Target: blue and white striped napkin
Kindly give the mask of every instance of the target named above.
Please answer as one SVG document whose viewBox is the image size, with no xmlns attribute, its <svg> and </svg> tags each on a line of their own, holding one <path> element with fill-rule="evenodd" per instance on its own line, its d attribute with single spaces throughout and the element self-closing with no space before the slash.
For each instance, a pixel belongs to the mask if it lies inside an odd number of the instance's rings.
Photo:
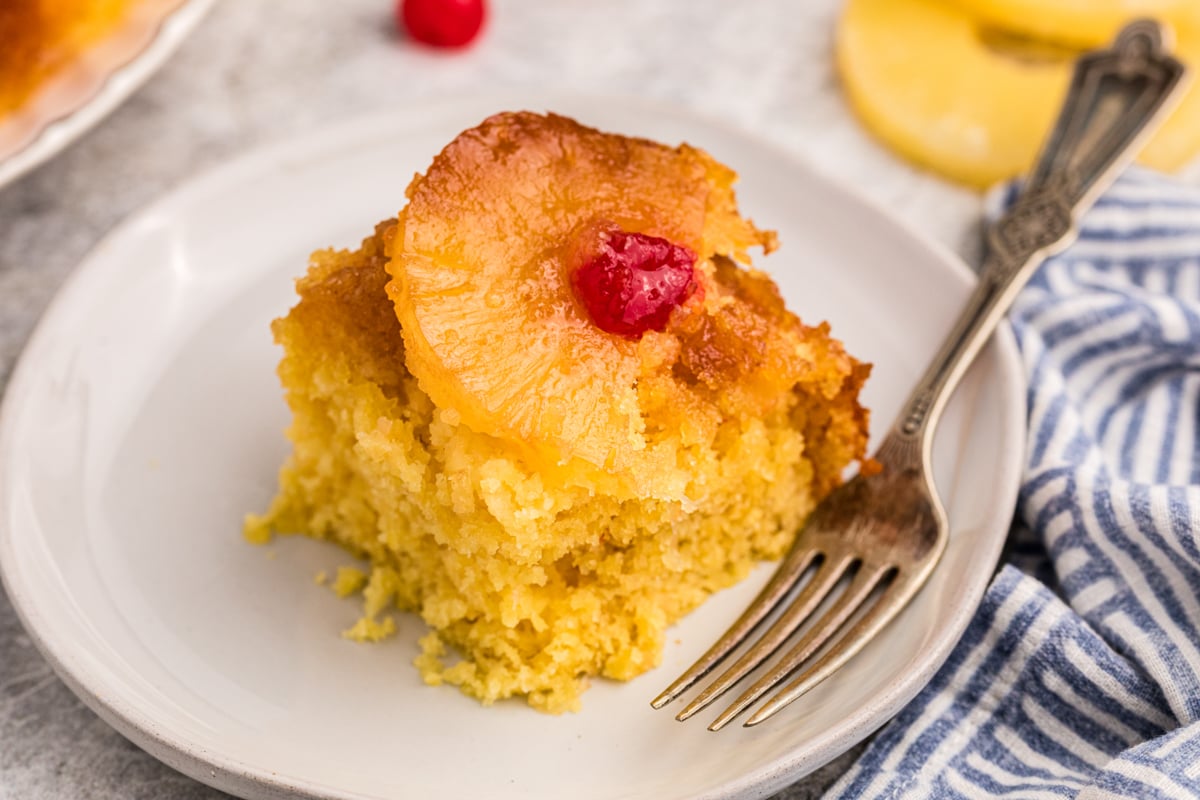
<svg viewBox="0 0 1200 800">
<path fill-rule="evenodd" d="M 1080 241 L 1042 267 L 1010 312 L 1028 377 L 1029 437 L 1012 550 L 963 638 L 932 683 L 885 728 L 828 796 L 852 798 L 1078 798 L 1082 800 L 1200 798 L 1200 191 L 1146 171 L 1130 170 L 1084 219 Z"/>
</svg>

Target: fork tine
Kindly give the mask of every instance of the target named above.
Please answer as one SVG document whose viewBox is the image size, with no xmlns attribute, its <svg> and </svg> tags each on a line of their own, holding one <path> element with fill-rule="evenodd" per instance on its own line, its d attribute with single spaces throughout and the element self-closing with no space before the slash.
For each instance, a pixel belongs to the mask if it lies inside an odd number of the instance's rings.
<svg viewBox="0 0 1200 800">
<path fill-rule="evenodd" d="M 679 721 L 686 720 L 718 698 L 776 651 L 782 644 L 812 613 L 835 587 L 846 572 L 857 560 L 848 554 L 836 563 L 822 564 L 814 576 L 783 613 L 755 644 L 676 716 Z"/>
<path fill-rule="evenodd" d="M 718 731 L 744 711 L 764 694 L 785 679 L 825 644 L 844 624 L 871 594 L 882 579 L 892 571 L 891 565 L 885 567 L 861 568 L 845 591 L 825 614 L 778 663 L 775 668 L 761 678 L 738 698 L 709 725 L 709 730 Z"/>
<path fill-rule="evenodd" d="M 768 719 L 817 685 L 855 655 L 903 609 L 923 584 L 938 559 L 928 559 L 917 571 L 907 573 L 897 570 L 886 592 L 849 632 L 817 661 L 751 715 L 744 724 L 749 728 Z"/>
<path fill-rule="evenodd" d="M 823 655 L 755 711 L 743 724 L 748 728 L 765 721 L 813 688 L 838 669 L 849 659 L 859 652 L 892 618 L 904 604 L 900 596 L 892 597 L 891 587 L 887 587 L 887 596 L 880 597 L 877 603 L 863 615 L 851 629 Z"/>
<path fill-rule="evenodd" d="M 744 640 L 772 611 L 806 571 L 820 552 L 813 548 L 799 547 L 799 538 L 770 579 L 751 604 L 717 642 L 685 672 L 651 702 L 653 708 L 658 709 L 675 699 L 711 670 Z"/>
</svg>

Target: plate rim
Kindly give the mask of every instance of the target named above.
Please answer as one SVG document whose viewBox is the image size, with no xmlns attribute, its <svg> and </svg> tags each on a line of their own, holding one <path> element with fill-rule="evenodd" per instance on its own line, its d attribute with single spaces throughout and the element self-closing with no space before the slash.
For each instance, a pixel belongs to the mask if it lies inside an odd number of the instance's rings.
<svg viewBox="0 0 1200 800">
<path fill-rule="evenodd" d="M 621 103 L 723 131 L 804 172 L 824 192 L 836 192 L 868 212 L 892 234 L 912 240 L 955 279 L 973 286 L 977 276 L 947 246 L 908 224 L 859 189 L 830 175 L 802 155 L 752 130 L 686 106 L 640 96 L 560 90 L 510 88 L 499 92 L 467 94 L 417 102 L 399 111 L 375 112 L 254 147 L 187 179 L 131 213 L 102 237 L 80 260 L 54 294 L 22 350 L 0 403 L 0 497 L 9 496 L 14 464 L 10 455 L 17 409 L 37 371 L 36 356 L 46 349 L 50 332 L 88 279 L 96 254 L 132 234 L 146 220 L 211 188 L 315 151 L 339 150 L 346 144 L 386 132 L 399 133 L 422 127 L 421 109 L 447 114 L 454 110 L 523 107 L 551 110 L 557 105 Z M 14 535 L 8 514 L 0 514 L 0 581 L 25 631 L 56 674 L 81 701 L 122 735 L 170 767 L 214 788 L 241 795 L 295 797 L 317 800 L 360 800 L 370 797 L 294 776 L 281 776 L 234 755 L 208 752 L 201 745 L 160 729 L 157 721 L 138 708 L 124 707 L 120 698 L 107 697 L 88 680 L 87 672 L 71 665 L 68 646 L 44 635 L 39 610 L 12 573 Z M 695 800 L 768 796 L 845 752 L 885 724 L 929 682 L 957 644 L 991 581 L 989 577 L 973 582 L 917 668 L 896 679 L 800 753 L 793 751 L 755 771 L 738 774 L 711 790 L 694 795 Z M 985 349 L 994 352 L 1006 397 L 1004 404 L 1020 440 L 1005 442 L 1015 467 L 997 481 L 996 495 L 1012 510 L 1001 526 L 1007 531 L 1015 510 L 1020 478 L 1019 457 L 1025 446 L 1025 376 L 1015 337 L 1004 320 Z M 997 535 L 980 558 L 996 565 L 1007 535 Z M 205 5 L 213 0 L 191 0 Z"/>
<path fill-rule="evenodd" d="M 207 15 L 217 0 L 184 0 L 159 20 L 151 38 L 136 54 L 104 75 L 96 89 L 69 111 L 43 120 L 31 139 L 14 151 L 0 158 L 0 188 L 10 184 L 63 151 L 104 119 L 147 82 L 167 61 Z"/>
</svg>

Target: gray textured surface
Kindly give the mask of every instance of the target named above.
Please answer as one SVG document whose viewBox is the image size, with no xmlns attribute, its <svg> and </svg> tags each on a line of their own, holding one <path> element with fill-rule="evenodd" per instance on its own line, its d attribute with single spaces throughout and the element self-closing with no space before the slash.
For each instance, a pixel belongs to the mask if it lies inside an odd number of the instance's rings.
<svg viewBox="0 0 1200 800">
<path fill-rule="evenodd" d="M 486 91 L 489 87 L 546 86 L 610 93 L 633 93 L 695 108 L 771 138 L 868 194 L 934 238 L 972 258 L 978 197 L 907 169 L 860 132 L 838 93 L 829 57 L 836 0 L 795 0 L 652 2 L 646 0 L 494 1 L 490 26 L 476 48 L 449 56 L 417 49 L 393 34 L 390 0 L 225 0 L 161 73 L 88 136 L 42 168 L 0 191 L 0 392 L 34 324 L 67 274 L 110 227 L 163 192 L 244 149 L 373 110 L 402 108 L 421 98 Z M 79 703 L 54 676 L 21 629 L 6 598 L 0 595 L 0 798 L 213 798 L 225 796 L 185 778 L 135 748 Z M 845 757 L 778 796 L 790 800 L 818 797 L 848 762 Z"/>
</svg>

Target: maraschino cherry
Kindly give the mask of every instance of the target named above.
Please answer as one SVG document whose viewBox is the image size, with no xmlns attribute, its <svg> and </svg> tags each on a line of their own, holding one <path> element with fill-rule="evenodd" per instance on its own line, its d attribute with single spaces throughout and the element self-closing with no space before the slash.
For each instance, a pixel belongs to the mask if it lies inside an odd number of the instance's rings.
<svg viewBox="0 0 1200 800">
<path fill-rule="evenodd" d="M 694 270 L 696 255 L 692 250 L 659 237 L 609 228 L 599 234 L 596 248 L 572 270 L 571 279 L 574 290 L 595 324 L 604 331 L 637 340 L 649 330 L 665 331 L 671 311 L 685 302 L 698 288 Z"/>
<path fill-rule="evenodd" d="M 486 14 L 486 0 L 400 0 L 397 6 L 397 20 L 415 41 L 437 47 L 456 48 L 469 44 L 478 34 L 482 27 Z"/>
</svg>

